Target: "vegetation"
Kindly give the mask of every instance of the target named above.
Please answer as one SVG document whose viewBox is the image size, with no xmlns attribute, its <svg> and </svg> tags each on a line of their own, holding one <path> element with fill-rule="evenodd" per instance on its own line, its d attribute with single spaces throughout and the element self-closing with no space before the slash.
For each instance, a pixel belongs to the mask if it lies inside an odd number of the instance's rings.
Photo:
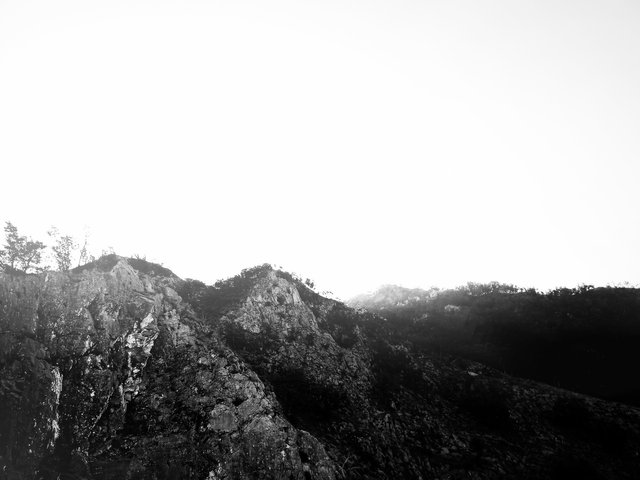
<svg viewBox="0 0 640 480">
<path fill-rule="evenodd" d="M 11 273 L 35 273 L 48 270 L 67 271 L 76 263 L 75 271 L 81 271 L 90 265 L 105 269 L 111 268 L 118 260 L 112 248 L 104 249 L 98 259 L 89 250 L 88 236 L 86 233 L 81 244 L 71 235 L 61 233 L 56 226 L 52 226 L 47 233 L 49 238 L 49 246 L 43 242 L 20 234 L 17 227 L 10 222 L 6 222 L 4 229 L 5 237 L 4 247 L 0 251 L 0 271 Z M 148 262 L 144 256 L 137 255 L 129 259 L 129 263 L 135 268 L 143 273 L 167 276 L 174 276 L 170 270 L 156 263 Z"/>
<path fill-rule="evenodd" d="M 7 221 L 4 228 L 5 240 L 4 248 L 0 252 L 0 270 L 12 273 L 35 273 L 46 270 L 68 271 L 77 257 L 78 266 L 94 261 L 95 257 L 88 252 L 88 239 L 86 235 L 80 251 L 78 242 L 70 235 L 60 233 L 57 228 L 53 227 L 47 232 L 50 240 L 50 245 L 20 234 L 17 227 L 12 223 Z"/>
<path fill-rule="evenodd" d="M 39 269 L 42 257 L 42 252 L 45 247 L 44 243 L 40 242 L 19 234 L 18 229 L 10 222 L 6 222 L 4 230 L 5 234 L 5 242 L 4 249 L 0 251 L 0 265 L 4 271 L 30 273 Z"/>
<path fill-rule="evenodd" d="M 596 415 L 592 410 L 585 399 L 578 397 L 559 397 L 555 401 L 551 410 L 548 414 L 550 422 L 560 430 L 575 438 L 588 438 L 596 442 L 601 443 L 603 448 L 615 451 L 630 450 L 633 434 L 625 425 L 623 419 L 609 418 Z"/>
<path fill-rule="evenodd" d="M 375 379 L 373 391 L 373 397 L 385 407 L 390 405 L 396 392 L 402 387 L 422 396 L 430 389 L 419 368 L 415 363 L 406 347 L 395 345 L 391 345 L 379 338 L 372 346 L 373 357 L 372 368 Z"/>
<path fill-rule="evenodd" d="M 118 256 L 114 254 L 107 254 L 109 255 L 104 255 L 97 259 L 91 262 L 80 266 L 73 269 L 72 272 L 77 273 L 87 270 L 91 268 L 97 268 L 97 269 L 105 272 L 108 271 L 116 265 L 118 261 Z"/>
<path fill-rule="evenodd" d="M 246 298 L 256 279 L 265 272 L 272 269 L 271 265 L 264 264 L 251 268 L 242 270 L 240 274 L 225 280 L 221 280 L 210 286 L 205 285 L 202 281 L 190 279 L 185 280 L 177 290 L 183 299 L 193 305 L 200 316 L 209 321 L 215 321 Z"/>
<path fill-rule="evenodd" d="M 412 351 L 419 352 L 427 351 L 469 358 L 518 376 L 530 378 L 565 388 L 609 399 L 640 405 L 640 380 L 633 371 L 640 362 L 640 351 L 636 348 L 640 340 L 640 290 L 633 288 L 584 286 L 574 289 L 563 288 L 544 293 L 531 289 L 526 290 L 507 285 L 493 284 L 470 284 L 456 289 L 440 291 L 432 297 L 413 302 L 409 301 L 375 306 L 372 310 L 386 317 L 391 341 L 395 343 L 408 342 Z"/>
<path fill-rule="evenodd" d="M 170 277 L 174 276 L 173 272 L 169 269 L 159 264 L 148 261 L 144 257 L 136 256 L 135 257 L 126 259 L 132 267 L 141 272 L 150 275 L 157 275 L 161 276 Z"/>
<path fill-rule="evenodd" d="M 69 235 L 62 235 L 55 226 L 47 233 L 55 242 L 51 248 L 53 253 L 53 257 L 58 270 L 62 271 L 66 271 L 71 268 L 72 256 L 73 252 L 78 246 L 74 239 Z"/>
</svg>

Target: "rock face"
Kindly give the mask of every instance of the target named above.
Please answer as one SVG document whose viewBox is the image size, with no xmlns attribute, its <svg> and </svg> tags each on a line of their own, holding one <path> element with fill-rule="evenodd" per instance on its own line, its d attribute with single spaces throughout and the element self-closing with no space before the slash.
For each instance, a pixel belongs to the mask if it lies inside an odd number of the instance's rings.
<svg viewBox="0 0 640 480">
<path fill-rule="evenodd" d="M 279 403 L 253 371 L 206 329 L 174 290 L 179 281 L 175 276 L 144 273 L 125 260 L 111 255 L 80 271 L 26 276 L 1 275 L 0 286 L 0 411 L 9 413 L 0 419 L 0 461 L 3 478 L 85 478 L 89 479 L 154 478 L 244 479 L 249 478 L 303 478 L 334 479 L 336 470 L 321 444 L 308 433 L 295 428 L 283 417 Z"/>
<path fill-rule="evenodd" d="M 473 362 L 412 351 L 410 341 L 390 343 L 387 320 L 379 316 L 360 312 L 318 295 L 289 274 L 264 266 L 244 271 L 241 275 L 209 287 L 199 282 L 180 280 L 164 268 L 140 261 L 110 256 L 70 273 L 0 277 L 0 479 L 203 479 L 282 479 L 286 480 L 519 478 L 532 479 L 635 479 L 640 468 L 640 411 L 512 377 Z"/>
</svg>

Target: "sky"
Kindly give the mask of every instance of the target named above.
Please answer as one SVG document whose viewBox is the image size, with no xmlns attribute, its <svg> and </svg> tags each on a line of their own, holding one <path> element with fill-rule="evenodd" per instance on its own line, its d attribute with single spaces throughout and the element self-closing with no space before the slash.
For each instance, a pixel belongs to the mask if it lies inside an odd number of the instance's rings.
<svg viewBox="0 0 640 480">
<path fill-rule="evenodd" d="M 489 1 L 369 0 L 335 1 L 161 0 L 91 1 L 0 0 L 0 222 L 11 221 L 24 233 L 41 239 L 51 225 L 81 238 L 87 231 L 96 254 L 110 246 L 120 255 L 143 255 L 172 269 L 178 276 L 210 282 L 237 274 L 241 269 L 268 262 L 315 280 L 318 287 L 344 299 L 391 282 L 409 287 L 453 286 L 472 281 L 498 281 L 542 289 L 583 284 L 640 284 L 640 1 Z"/>
</svg>

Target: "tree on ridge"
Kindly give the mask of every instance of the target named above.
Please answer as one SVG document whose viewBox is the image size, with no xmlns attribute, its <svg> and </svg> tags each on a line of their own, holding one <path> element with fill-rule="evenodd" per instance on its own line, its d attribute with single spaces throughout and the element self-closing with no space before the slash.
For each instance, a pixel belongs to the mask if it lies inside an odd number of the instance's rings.
<svg viewBox="0 0 640 480">
<path fill-rule="evenodd" d="M 39 270 L 42 259 L 42 252 L 46 246 L 43 242 L 34 240 L 32 238 L 20 235 L 17 228 L 11 222 L 7 221 L 4 228 L 5 236 L 5 242 L 4 249 L 0 251 L 0 266 L 3 270 L 11 272 L 20 271 L 26 273 Z"/>
</svg>

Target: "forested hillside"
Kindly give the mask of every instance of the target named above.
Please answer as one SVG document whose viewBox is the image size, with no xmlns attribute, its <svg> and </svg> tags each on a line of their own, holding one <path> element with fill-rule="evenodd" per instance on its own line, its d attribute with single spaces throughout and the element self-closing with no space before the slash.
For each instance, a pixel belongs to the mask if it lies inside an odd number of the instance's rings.
<svg viewBox="0 0 640 480">
<path fill-rule="evenodd" d="M 413 351 L 428 351 L 466 357 L 518 376 L 530 378 L 568 389 L 636 405 L 640 404 L 640 378 L 634 373 L 640 362 L 640 290 L 635 288 L 585 286 L 574 289 L 563 288 L 544 293 L 532 289 L 524 290 L 511 285 L 471 283 L 456 289 L 417 293 L 411 290 L 395 288 L 394 302 L 379 300 L 388 297 L 389 286 L 369 296 L 360 296 L 349 302 L 354 307 L 365 308 L 389 319 L 389 328 L 395 340 L 405 342 Z"/>
</svg>

